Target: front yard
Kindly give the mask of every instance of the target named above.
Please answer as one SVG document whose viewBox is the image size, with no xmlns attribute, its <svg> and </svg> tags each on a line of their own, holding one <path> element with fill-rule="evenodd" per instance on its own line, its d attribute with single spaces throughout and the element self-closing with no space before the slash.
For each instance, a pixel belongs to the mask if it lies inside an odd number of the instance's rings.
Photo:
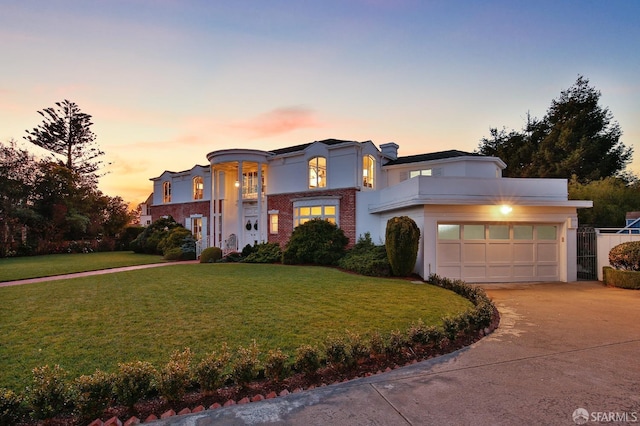
<svg viewBox="0 0 640 426">
<path fill-rule="evenodd" d="M 72 377 L 93 373 L 97 368 L 112 373 L 120 362 L 146 360 L 158 367 L 164 365 L 172 352 L 189 346 L 197 358 L 220 347 L 225 341 L 232 350 L 241 345 L 246 347 L 255 339 L 262 352 L 278 347 L 290 355 L 302 344 L 322 344 L 328 336 L 344 335 L 346 330 L 366 338 L 376 331 L 386 335 L 394 329 L 404 330 L 419 319 L 428 325 L 441 325 L 443 317 L 460 313 L 473 308 L 469 301 L 451 292 L 431 285 L 411 283 L 403 280 L 379 279 L 345 273 L 332 268 L 245 264 L 189 264 L 18 286 L 0 288 L 0 386 L 22 391 L 30 382 L 32 368 L 58 364 Z"/>
</svg>

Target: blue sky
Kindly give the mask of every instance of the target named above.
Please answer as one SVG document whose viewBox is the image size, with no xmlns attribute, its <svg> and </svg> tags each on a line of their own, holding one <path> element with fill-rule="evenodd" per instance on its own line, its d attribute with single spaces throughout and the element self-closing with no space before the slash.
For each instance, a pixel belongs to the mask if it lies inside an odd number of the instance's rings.
<svg viewBox="0 0 640 426">
<path fill-rule="evenodd" d="M 17 140 L 40 122 L 37 111 L 68 98 L 94 117 L 93 129 L 110 165 L 99 186 L 106 193 L 134 203 L 142 202 L 152 190 L 150 179 L 167 170 L 181 171 L 206 162 L 206 153 L 219 149 L 236 148 L 272 149 L 328 138 L 371 140 L 377 144 L 393 141 L 400 145 L 400 156 L 450 149 L 473 151 L 491 127 L 521 129 L 527 113 L 542 118 L 553 99 L 583 74 L 602 93 L 601 105 L 608 107 L 624 132 L 622 142 L 637 149 L 631 169 L 640 174 L 640 1 L 399 1 L 381 0 L 305 1 L 191 1 L 187 0 L 75 1 L 0 1 L 0 141 Z"/>
</svg>

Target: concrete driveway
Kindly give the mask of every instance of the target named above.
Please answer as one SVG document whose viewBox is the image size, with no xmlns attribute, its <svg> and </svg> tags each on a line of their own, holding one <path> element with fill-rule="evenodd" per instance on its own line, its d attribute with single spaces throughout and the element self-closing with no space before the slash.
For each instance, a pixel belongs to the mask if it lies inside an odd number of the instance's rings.
<svg viewBox="0 0 640 426">
<path fill-rule="evenodd" d="M 507 285 L 493 284 L 483 286 L 497 305 L 502 317 L 500 327 L 491 335 L 471 346 L 452 354 L 375 376 L 264 401 L 164 419 L 153 423 L 159 425 L 229 425 L 262 424 L 319 425 L 517 425 L 640 424 L 640 292 L 603 287 L 599 282 L 576 282 L 570 283 L 519 284 Z"/>
</svg>

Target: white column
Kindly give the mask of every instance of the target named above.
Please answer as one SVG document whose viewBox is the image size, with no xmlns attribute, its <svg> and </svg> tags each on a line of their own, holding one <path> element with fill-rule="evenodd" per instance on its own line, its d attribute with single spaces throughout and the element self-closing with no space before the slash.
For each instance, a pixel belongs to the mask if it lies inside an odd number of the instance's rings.
<svg viewBox="0 0 640 426">
<path fill-rule="evenodd" d="M 238 224 L 237 241 L 237 249 L 240 250 L 244 245 L 244 234 L 243 213 L 242 190 L 243 182 L 242 178 L 243 170 L 243 162 L 239 160 L 238 165 L 238 175 L 237 180 L 238 184 L 237 191 L 237 220 Z"/>
<path fill-rule="evenodd" d="M 257 189 L 257 212 L 258 234 L 258 242 L 260 243 L 264 242 L 263 234 L 265 226 L 262 221 L 262 163 L 258 161 L 258 171 L 257 178 L 258 182 Z"/>
</svg>

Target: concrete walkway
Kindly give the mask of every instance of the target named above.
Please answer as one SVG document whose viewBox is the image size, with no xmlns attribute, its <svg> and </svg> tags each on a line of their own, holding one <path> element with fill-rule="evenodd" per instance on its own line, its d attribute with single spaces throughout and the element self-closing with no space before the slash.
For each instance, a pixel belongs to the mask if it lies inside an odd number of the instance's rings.
<svg viewBox="0 0 640 426">
<path fill-rule="evenodd" d="M 60 280 L 81 277 L 108 274 L 118 272 L 128 271 L 174 265 L 198 263 L 200 262 L 196 260 L 191 261 L 168 262 L 149 264 L 137 265 L 99 270 L 82 272 L 44 277 L 25 279 L 13 281 L 0 282 L 0 287 L 3 287 L 19 285 L 36 283 Z"/>
<path fill-rule="evenodd" d="M 471 346 L 455 353 L 375 376 L 264 401 L 173 417 L 151 423 L 155 425 L 244 425 L 249 424 L 310 425 L 561 425 L 585 424 L 574 414 L 587 413 L 586 424 L 596 424 L 595 419 L 607 424 L 640 424 L 640 292 L 605 287 L 599 282 L 484 285 L 502 315 L 500 327 L 491 335 Z"/>
</svg>

